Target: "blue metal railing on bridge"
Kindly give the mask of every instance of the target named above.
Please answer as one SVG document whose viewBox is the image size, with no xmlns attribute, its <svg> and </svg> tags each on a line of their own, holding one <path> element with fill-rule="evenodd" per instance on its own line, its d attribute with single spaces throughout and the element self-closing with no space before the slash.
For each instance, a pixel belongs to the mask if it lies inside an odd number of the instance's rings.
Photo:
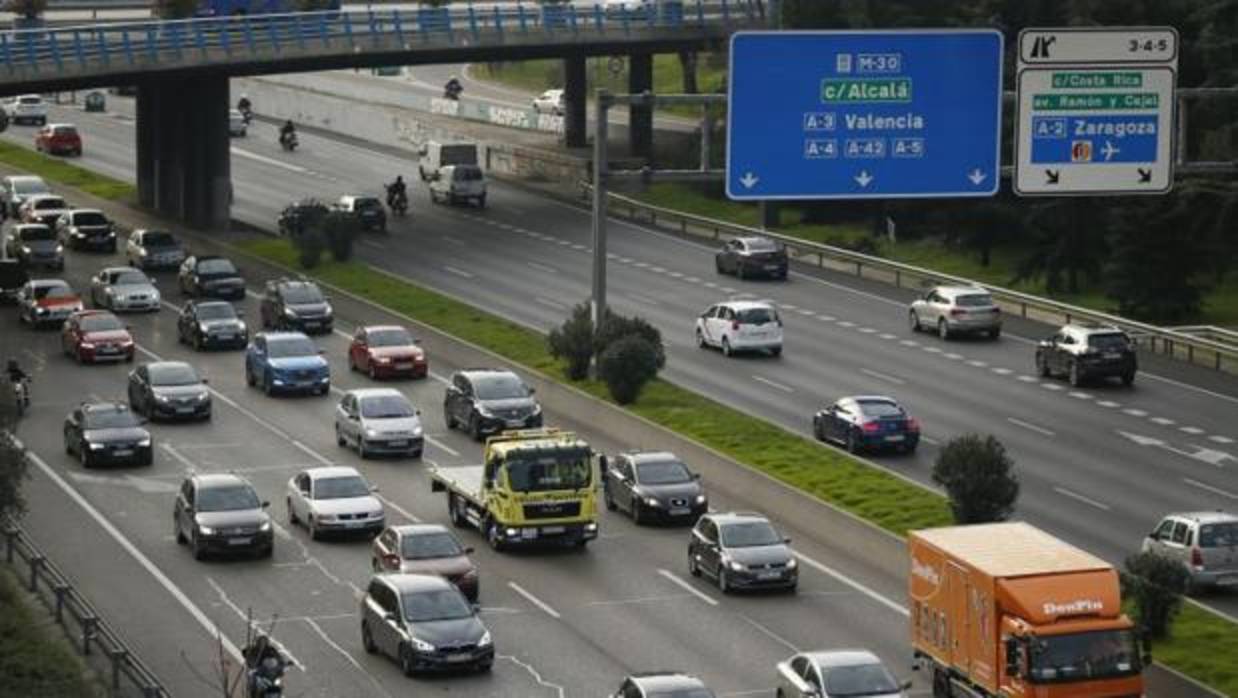
<svg viewBox="0 0 1238 698">
<path fill-rule="evenodd" d="M 483 39 L 500 45 L 514 39 L 543 38 L 577 42 L 594 37 L 616 38 L 647 29 L 706 29 L 739 24 L 756 28 L 765 20 L 764 0 L 657 0 L 640 9 L 615 6 L 567 4 L 509 5 L 470 4 L 465 7 L 406 10 L 329 11 L 173 20 L 149 20 L 0 32 L 0 74 L 52 77 L 81 72 L 146 69 L 165 61 L 194 64 L 278 59 L 290 49 L 302 57 L 309 51 L 360 53 L 370 50 L 412 49 L 425 42 L 478 45 Z"/>
</svg>

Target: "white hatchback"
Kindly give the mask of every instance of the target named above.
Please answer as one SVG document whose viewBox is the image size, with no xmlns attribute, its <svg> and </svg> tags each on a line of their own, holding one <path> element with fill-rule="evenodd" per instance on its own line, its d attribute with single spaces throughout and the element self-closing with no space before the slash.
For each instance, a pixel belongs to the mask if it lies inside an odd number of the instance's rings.
<svg viewBox="0 0 1238 698">
<path fill-rule="evenodd" d="M 347 533 L 364 533 L 375 537 L 385 526 L 385 513 L 381 501 L 373 494 L 377 489 L 370 486 L 354 468 L 343 466 L 331 466 L 306 469 L 290 478 L 287 486 L 286 503 L 289 523 L 304 523 L 313 540 L 328 532 Z"/>
<path fill-rule="evenodd" d="M 717 347 L 727 356 L 739 351 L 764 351 L 776 357 L 781 354 L 783 343 L 783 324 L 777 311 L 770 302 L 762 301 L 736 300 L 714 304 L 697 318 L 695 328 L 695 337 L 697 345 L 702 348 Z"/>
<path fill-rule="evenodd" d="M 421 457 L 425 438 L 419 412 L 399 390 L 392 388 L 364 388 L 347 391 L 338 403 L 335 412 L 335 432 L 338 445 L 355 447 L 362 458 L 381 454 L 402 455 Z"/>
<path fill-rule="evenodd" d="M 545 113 L 555 115 L 563 115 L 565 111 L 565 105 L 564 90 L 560 89 L 549 89 L 533 99 L 532 104 L 535 111 L 540 114 Z"/>
</svg>

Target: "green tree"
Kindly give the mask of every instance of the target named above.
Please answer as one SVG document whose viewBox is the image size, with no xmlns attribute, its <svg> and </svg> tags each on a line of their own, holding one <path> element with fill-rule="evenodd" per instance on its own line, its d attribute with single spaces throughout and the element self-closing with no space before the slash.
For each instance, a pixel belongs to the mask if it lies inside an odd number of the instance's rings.
<svg viewBox="0 0 1238 698">
<path fill-rule="evenodd" d="M 292 237 L 292 242 L 298 253 L 299 262 L 302 267 L 308 269 L 315 268 L 320 262 L 323 254 L 326 249 L 326 243 L 320 226 L 313 226 Z"/>
<path fill-rule="evenodd" d="M 323 215 L 318 223 L 323 238 L 334 260 L 338 262 L 348 261 L 353 255 L 355 239 L 362 233 L 360 223 L 355 215 L 342 211 L 332 210 Z"/>
<path fill-rule="evenodd" d="M 1099 276 L 1107 250 L 1105 236 L 1109 220 L 1109 209 L 1104 200 L 1085 198 L 1054 199 L 1034 208 L 1027 222 L 1027 237 L 1031 244 L 1031 251 L 1019 264 L 1012 282 L 1044 278 L 1046 290 L 1051 294 L 1062 292 L 1079 293 L 1082 287 L 1080 282 L 1083 277 L 1094 280 Z"/>
<path fill-rule="evenodd" d="M 602 321 L 595 335 L 594 351 L 600 357 L 611 344 L 632 335 L 639 336 L 649 343 L 654 352 L 656 368 L 661 369 L 666 365 L 665 349 L 659 330 L 643 318 L 622 316 L 607 308 Z"/>
<path fill-rule="evenodd" d="M 650 342 L 638 335 L 629 335 L 612 342 L 599 357 L 599 373 L 613 399 L 622 406 L 635 401 L 646 383 L 655 377 L 658 370 L 656 350 Z"/>
<path fill-rule="evenodd" d="M 1001 443 L 994 437 L 969 434 L 950 440 L 942 449 L 934 465 L 932 476 L 933 482 L 946 488 L 955 522 L 959 524 L 986 523 L 1006 520 L 1013 511 L 1020 489 L 1019 481 L 1013 471 L 1014 463 Z"/>
<path fill-rule="evenodd" d="M 582 380 L 588 377 L 590 363 L 594 354 L 594 334 L 590 303 L 587 301 L 574 306 L 570 315 L 561 326 L 553 329 L 548 336 L 548 346 L 552 357 L 567 360 L 567 375 L 570 380 Z"/>
<path fill-rule="evenodd" d="M 1163 638 L 1168 635 L 1173 619 L 1180 610 L 1183 596 L 1189 584 L 1189 572 L 1177 561 L 1152 552 L 1144 552 L 1126 557 L 1121 577 L 1123 597 L 1133 600 L 1135 616 L 1139 625 L 1154 638 Z"/>
</svg>

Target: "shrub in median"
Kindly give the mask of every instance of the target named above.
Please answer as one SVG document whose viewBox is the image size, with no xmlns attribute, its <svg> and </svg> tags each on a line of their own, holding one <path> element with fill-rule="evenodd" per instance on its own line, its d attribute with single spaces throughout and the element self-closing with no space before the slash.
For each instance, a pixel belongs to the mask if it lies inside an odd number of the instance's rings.
<svg viewBox="0 0 1238 698">
<path fill-rule="evenodd" d="M 1013 473 L 1013 462 L 1000 442 L 993 437 L 970 434 L 952 439 L 944 446 L 935 463 L 932 475 L 933 481 L 946 489 L 956 524 L 966 524 L 1004 521 L 1012 513 L 1019 493 L 1019 481 Z"/>
<path fill-rule="evenodd" d="M 599 375 L 606 384 L 611 396 L 618 404 L 626 405 L 635 401 L 644 385 L 656 376 L 658 368 L 657 359 L 657 351 L 649 341 L 639 335 L 629 335 L 613 342 L 599 357 Z"/>
<path fill-rule="evenodd" d="M 317 227 L 311 227 L 293 236 L 292 239 L 298 254 L 298 261 L 303 268 L 312 269 L 320 263 L 326 244 L 321 230 Z"/>
<path fill-rule="evenodd" d="M 587 379 L 594 348 L 594 335 L 590 303 L 584 302 L 574 307 L 571 315 L 560 327 L 552 329 L 547 340 L 550 354 L 557 359 L 563 359 L 566 363 L 565 371 L 568 378 L 575 381 Z"/>
<path fill-rule="evenodd" d="M 1140 626 L 1148 631 L 1153 638 L 1163 638 L 1167 636 L 1173 619 L 1181 609 L 1182 599 L 1189 582 L 1189 572 L 1177 561 L 1152 552 L 1144 552 L 1126 557 L 1125 568 L 1121 576 L 1122 595 L 1133 602 L 1135 615 Z"/>
<path fill-rule="evenodd" d="M 661 336 L 660 331 L 646 320 L 640 317 L 624 317 L 607 308 L 595 337 L 595 351 L 600 357 L 611 344 L 623 338 L 634 335 L 646 340 L 654 352 L 657 369 L 665 367 L 665 350 Z"/>
<path fill-rule="evenodd" d="M 361 233 L 358 219 L 351 214 L 341 211 L 329 211 L 318 223 L 334 261 L 345 262 L 352 258 L 355 238 Z"/>
</svg>

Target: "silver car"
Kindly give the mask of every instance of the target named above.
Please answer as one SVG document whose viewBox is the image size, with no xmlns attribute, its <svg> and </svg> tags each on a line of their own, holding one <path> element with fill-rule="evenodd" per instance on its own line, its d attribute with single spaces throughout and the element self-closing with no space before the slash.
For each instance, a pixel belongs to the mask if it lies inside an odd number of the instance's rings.
<svg viewBox="0 0 1238 698">
<path fill-rule="evenodd" d="M 12 227 L 5 241 L 5 251 L 8 258 L 17 260 L 27 267 L 42 266 L 54 269 L 64 269 L 65 262 L 63 248 L 51 228 L 42 224 L 20 224 Z"/>
<path fill-rule="evenodd" d="M 370 486 L 354 468 L 343 466 L 331 466 L 306 469 L 293 476 L 288 482 L 286 500 L 288 519 L 291 524 L 303 523 L 315 540 L 326 532 L 378 534 L 385 526 L 385 514 L 382 503 L 373 493 L 377 489 Z"/>
<path fill-rule="evenodd" d="M 91 303 L 96 307 L 109 309 L 114 312 L 136 311 L 158 311 L 161 306 L 161 297 L 152 280 L 143 272 L 127 267 L 107 267 L 91 278 L 90 297 Z"/>
<path fill-rule="evenodd" d="M 911 303 L 909 311 L 909 321 L 911 329 L 916 332 L 926 329 L 936 332 L 943 340 L 959 334 L 970 333 L 984 333 L 994 340 L 1000 336 L 1002 323 L 1002 314 L 991 295 L 983 288 L 968 286 L 936 286 Z"/>
<path fill-rule="evenodd" d="M 142 269 L 175 269 L 184 261 L 186 254 L 184 247 L 171 233 L 162 230 L 138 229 L 129 234 L 126 246 L 126 256 L 128 265 Z"/>
<path fill-rule="evenodd" d="M 51 190 L 41 177 L 30 175 L 14 175 L 5 177 L 0 182 L 0 218 L 16 217 L 20 207 L 28 196 L 43 194 L 50 194 Z"/>
<path fill-rule="evenodd" d="M 421 457 L 424 441 L 423 428 L 419 417 L 420 413 L 399 390 L 391 388 L 367 388 L 350 390 L 342 397 L 335 410 L 335 432 L 338 445 L 355 447 L 362 458 L 380 454 L 406 455 L 414 457 Z"/>
<path fill-rule="evenodd" d="M 898 682 L 876 655 L 866 650 L 836 650 L 828 651 L 803 652 L 777 664 L 777 694 L 785 698 L 828 698 L 832 696 L 865 696 L 873 698 L 903 698 L 911 682 Z"/>
<path fill-rule="evenodd" d="M 26 197 L 18 210 L 18 218 L 25 223 L 39 223 L 50 226 L 54 225 L 60 217 L 69 211 L 68 205 L 64 198 L 54 194 L 37 194 Z"/>
<path fill-rule="evenodd" d="M 229 114 L 229 132 L 230 136 L 246 137 L 247 133 L 247 125 L 243 115 L 238 109 L 230 109 Z"/>
<path fill-rule="evenodd" d="M 1165 517 L 1143 541 L 1142 551 L 1161 554 L 1181 562 L 1190 575 L 1190 591 L 1238 587 L 1238 515 L 1220 511 L 1203 511 L 1171 514 Z"/>
</svg>

